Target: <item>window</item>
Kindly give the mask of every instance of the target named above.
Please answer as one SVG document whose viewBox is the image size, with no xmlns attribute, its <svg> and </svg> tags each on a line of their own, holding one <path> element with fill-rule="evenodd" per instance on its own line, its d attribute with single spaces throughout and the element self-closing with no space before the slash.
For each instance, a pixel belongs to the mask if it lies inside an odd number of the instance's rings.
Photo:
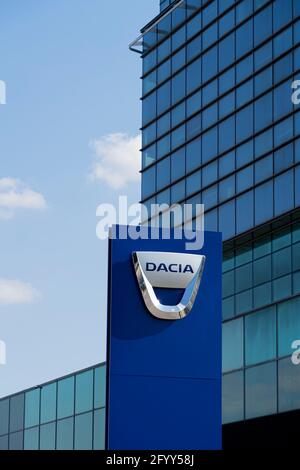
<svg viewBox="0 0 300 470">
<path fill-rule="evenodd" d="M 292 111 L 291 89 L 291 85 L 289 80 L 278 87 L 274 89 L 274 119 L 276 120 L 282 117 Z"/>
<path fill-rule="evenodd" d="M 171 74 L 171 62 L 172 61 L 168 60 L 158 67 L 157 72 L 157 82 L 158 84 L 166 80 Z"/>
<path fill-rule="evenodd" d="M 200 187 L 201 187 L 201 173 L 202 172 L 198 171 L 187 178 L 186 183 L 186 195 L 189 196 L 196 192 L 198 192 Z"/>
<path fill-rule="evenodd" d="M 93 432 L 93 417 L 92 412 L 83 414 L 75 416 L 75 450 L 91 450 L 93 446 L 92 438 Z"/>
<path fill-rule="evenodd" d="M 268 37 L 272 35 L 272 5 L 263 10 L 254 17 L 254 45 L 256 46 L 260 43 L 262 42 Z"/>
<path fill-rule="evenodd" d="M 219 69 L 220 71 L 224 69 L 232 63 L 234 62 L 235 58 L 235 37 L 234 33 L 230 35 L 227 38 L 220 42 L 219 47 Z"/>
<path fill-rule="evenodd" d="M 235 235 L 235 205 L 234 201 L 231 201 L 219 207 L 219 230 L 222 232 L 223 236 L 223 240 L 226 240 L 230 238 Z"/>
<path fill-rule="evenodd" d="M 228 272 L 223 274 L 222 280 L 223 282 L 223 296 L 224 298 L 230 296 L 234 294 L 235 288 L 234 273 L 235 275 L 234 270 L 232 270 Z"/>
<path fill-rule="evenodd" d="M 242 266 L 235 270 L 235 271 L 236 293 L 252 288 L 253 283 L 252 280 L 252 265 L 253 264 L 249 263 L 243 266 Z"/>
<path fill-rule="evenodd" d="M 272 41 L 269 41 L 267 44 L 259 48 L 254 54 L 254 59 L 255 71 L 257 71 L 263 67 L 271 61 L 273 57 L 273 50 Z"/>
<path fill-rule="evenodd" d="M 292 20 L 292 0 L 276 0 L 274 4 L 273 10 L 273 14 L 274 32 L 278 31 L 280 29 L 286 24 L 290 21 Z"/>
<path fill-rule="evenodd" d="M 243 0 L 241 3 L 236 6 L 236 19 L 237 23 L 239 23 L 243 21 L 245 19 L 252 14 L 253 10 L 253 1 L 251 0 Z"/>
<path fill-rule="evenodd" d="M 253 99 L 253 79 L 251 79 L 236 89 L 236 93 L 237 107 L 241 107 L 242 106 Z"/>
<path fill-rule="evenodd" d="M 12 450 L 23 450 L 23 431 L 18 431 L 20 432 L 11 433 L 9 436 L 9 449 Z"/>
<path fill-rule="evenodd" d="M 223 372 L 225 372 L 243 367 L 243 319 L 242 318 L 227 322 L 223 324 L 223 351 L 222 355 L 223 361 Z"/>
<path fill-rule="evenodd" d="M 203 36 L 199 35 L 187 45 L 187 60 L 189 61 L 201 53 L 202 47 L 202 37 Z"/>
<path fill-rule="evenodd" d="M 236 48 L 237 58 L 239 58 L 245 54 L 253 48 L 253 21 L 252 19 L 245 23 L 244 25 L 237 29 L 236 34 Z"/>
<path fill-rule="evenodd" d="M 175 152 L 171 157 L 171 180 L 174 181 L 178 179 L 183 176 L 184 176 L 185 172 L 185 148 L 183 148 Z"/>
<path fill-rule="evenodd" d="M 279 412 L 284 412 L 300 408 L 300 397 L 299 393 L 300 385 L 300 375 L 297 367 L 294 365 L 289 357 L 278 362 L 278 376 L 279 398 Z"/>
<path fill-rule="evenodd" d="M 157 137 L 159 137 L 161 136 L 170 130 L 170 113 L 166 113 L 166 114 L 161 117 L 161 118 L 157 120 Z"/>
<path fill-rule="evenodd" d="M 218 136 L 217 127 L 214 127 L 214 128 L 202 135 L 202 159 L 203 163 L 207 162 L 212 159 L 217 155 L 218 149 L 217 150 L 218 142 Z"/>
<path fill-rule="evenodd" d="M 192 37 L 196 34 L 201 30 L 202 22 L 202 12 L 199 13 L 187 23 L 187 37 L 188 39 Z M 189 0 L 188 3 L 189 5 L 191 2 L 191 0 Z"/>
<path fill-rule="evenodd" d="M 279 215 L 287 211 L 292 208 L 293 208 L 294 204 L 294 186 L 293 171 L 289 171 L 275 178 L 275 215 Z"/>
<path fill-rule="evenodd" d="M 272 123 L 273 113 L 273 98 L 272 93 L 268 93 L 261 98 L 255 102 L 255 132 L 257 132 L 261 130 L 265 127 Z"/>
<path fill-rule="evenodd" d="M 202 91 L 200 90 L 201 91 L 196 93 L 187 100 L 187 117 L 189 117 L 196 112 L 200 110 L 202 102 Z"/>
<path fill-rule="evenodd" d="M 238 197 L 236 201 L 237 233 L 241 233 L 253 227 L 254 217 L 254 195 L 253 191 L 250 191 Z"/>
<path fill-rule="evenodd" d="M 283 147 L 274 154 L 274 168 L 276 173 L 288 168 L 288 167 L 292 166 L 294 158 L 293 144 L 291 144 L 284 147 Z"/>
<path fill-rule="evenodd" d="M 219 185 L 219 198 L 220 202 L 222 202 L 234 196 L 235 192 L 235 176 L 231 176 L 223 180 Z"/>
<path fill-rule="evenodd" d="M 13 432 L 18 431 L 22 429 L 24 425 L 24 394 L 18 394 L 20 395 L 13 396 L 10 400 L 10 432 Z"/>
<path fill-rule="evenodd" d="M 246 419 L 249 419 L 257 417 L 276 413 L 277 409 L 277 384 L 276 363 L 269 363 L 256 367 L 246 369 L 245 374 L 246 400 Z"/>
<path fill-rule="evenodd" d="M 193 118 L 188 121 L 186 127 L 186 135 L 187 139 L 190 139 L 197 135 L 201 132 L 202 126 L 202 118 L 200 113 Z"/>
<path fill-rule="evenodd" d="M 202 89 L 202 102 L 203 106 L 204 106 L 208 104 L 217 98 L 218 94 L 218 79 L 214 80 L 204 87 Z"/>
<path fill-rule="evenodd" d="M 206 53 L 205 53 L 202 58 L 203 62 L 203 70 L 202 68 L 203 76 L 203 82 L 207 81 L 215 75 L 217 74 L 218 70 L 218 60 L 217 47 L 215 47 Z"/>
<path fill-rule="evenodd" d="M 246 366 L 268 361 L 276 357 L 276 307 L 272 307 L 247 316 L 245 317 L 245 345 L 246 357 L 245 356 Z"/>
<path fill-rule="evenodd" d="M 218 2 L 219 1 L 215 0 L 207 6 L 203 11 L 202 13 L 203 17 L 203 26 L 205 26 L 211 22 L 215 19 L 218 13 Z"/>
<path fill-rule="evenodd" d="M 224 375 L 222 381 L 222 412 L 223 416 L 222 418 L 223 424 L 239 421 L 243 420 L 244 416 L 244 372 L 235 372 L 233 373 Z"/>
<path fill-rule="evenodd" d="M 235 169 L 235 153 L 236 152 L 232 151 L 219 159 L 219 177 L 221 178 L 234 171 Z"/>
<path fill-rule="evenodd" d="M 270 151 L 273 147 L 273 129 L 270 129 L 258 135 L 255 139 L 255 156 L 258 157 Z"/>
<path fill-rule="evenodd" d="M 173 105 L 182 99 L 185 95 L 185 70 L 184 70 L 172 78 L 172 104 Z"/>
<path fill-rule="evenodd" d="M 70 418 L 64 419 L 57 422 L 57 450 L 73 450 L 73 446 L 74 424 L 74 418 L 72 417 Z"/>
<path fill-rule="evenodd" d="M 203 32 L 203 48 L 205 49 L 207 48 L 217 40 L 218 32 L 218 26 L 217 22 L 215 23 Z"/>
<path fill-rule="evenodd" d="M 161 190 L 162 189 L 169 184 L 170 184 L 170 157 L 168 157 L 157 164 L 157 190 Z"/>
<path fill-rule="evenodd" d="M 253 185 L 253 165 L 251 165 L 242 170 L 237 173 L 237 193 L 243 192 L 243 191 L 247 189 Z"/>
<path fill-rule="evenodd" d="M 188 172 L 192 171 L 201 165 L 202 160 L 201 155 L 201 139 L 197 139 L 189 143 L 186 147 L 186 171 Z"/>
<path fill-rule="evenodd" d="M 159 159 L 165 155 L 170 151 L 170 134 L 168 134 L 168 135 L 161 139 L 157 142 L 157 159 Z"/>
<path fill-rule="evenodd" d="M 171 187 L 171 204 L 173 204 L 179 202 L 185 198 L 185 181 L 182 181 Z"/>
<path fill-rule="evenodd" d="M 93 371 L 91 370 L 86 372 L 76 375 L 76 413 L 82 413 L 89 410 L 93 408 Z"/>
<path fill-rule="evenodd" d="M 252 161 L 253 159 L 253 141 L 251 140 L 237 148 L 236 156 L 237 158 L 237 168 L 239 168 Z"/>
<path fill-rule="evenodd" d="M 41 390 L 41 423 L 45 423 L 50 421 L 54 421 L 56 418 L 56 394 L 57 384 L 56 382 L 49 385 L 43 386 Z"/>
<path fill-rule="evenodd" d="M 272 86 L 272 81 L 273 77 L 272 66 L 266 69 L 257 75 L 255 77 L 255 94 L 256 96 L 262 93 Z M 275 65 L 275 71 L 276 69 L 276 63 Z M 276 71 L 275 74 L 276 76 Z"/>
<path fill-rule="evenodd" d="M 24 450 L 38 450 L 39 446 L 39 428 L 38 426 L 30 429 L 25 430 L 24 433 Z"/>
<path fill-rule="evenodd" d="M 259 285 L 271 280 L 271 256 L 266 256 L 257 260 L 253 263 L 254 285 Z"/>
<path fill-rule="evenodd" d="M 221 119 L 227 115 L 234 111 L 235 107 L 235 92 L 231 92 L 233 93 L 228 94 L 223 98 L 219 101 L 219 118 Z"/>
<path fill-rule="evenodd" d="M 258 225 L 272 218 L 273 216 L 273 182 L 271 181 L 266 183 L 255 188 L 255 224 Z"/>
<path fill-rule="evenodd" d="M 243 60 L 236 65 L 236 75 L 237 83 L 239 83 L 253 73 L 253 65 L 254 67 L 253 60 L 253 54 L 249 55 L 251 56 L 248 56 Z"/>
<path fill-rule="evenodd" d="M 142 160 L 143 160 L 142 164 L 143 168 L 145 168 L 155 162 L 156 158 L 156 145 L 154 144 L 142 152 Z"/>
<path fill-rule="evenodd" d="M 231 117 L 219 124 L 219 152 L 221 153 L 225 151 L 230 149 L 234 145 L 235 141 L 235 117 Z"/>
<path fill-rule="evenodd" d="M 187 67 L 187 93 L 191 93 L 193 91 L 201 85 L 201 58 L 195 61 Z"/>
<path fill-rule="evenodd" d="M 274 64 L 274 82 L 275 84 L 279 82 L 288 76 L 293 72 L 293 56 L 294 55 L 290 54 L 284 57 L 279 61 Z"/>
<path fill-rule="evenodd" d="M 205 211 L 209 209 L 218 203 L 218 186 L 216 185 L 202 192 L 202 203 L 203 203 L 205 207 Z"/>
<path fill-rule="evenodd" d="M 96 408 L 105 407 L 106 401 L 106 367 L 104 364 L 103 366 L 97 367 L 94 372 L 95 374 L 94 381 L 95 379 L 94 388 L 94 407 Z"/>
<path fill-rule="evenodd" d="M 51 423 L 43 425 L 40 428 L 40 449 L 43 450 L 55 450 L 56 429 L 56 423 Z"/>
<path fill-rule="evenodd" d="M 156 92 L 154 92 L 149 95 L 143 100 L 143 107 L 142 105 L 143 115 L 142 119 L 143 123 L 143 126 L 147 123 L 152 120 L 156 117 Z"/>
<path fill-rule="evenodd" d="M 8 450 L 8 435 L 5 435 L 0 437 L 0 450 Z"/>
<path fill-rule="evenodd" d="M 148 75 L 143 79 L 143 94 L 146 94 L 156 87 L 156 70 Z"/>
<path fill-rule="evenodd" d="M 25 394 L 25 427 L 31 427 L 35 426 L 39 424 L 40 404 L 40 389 L 36 389 L 31 391 L 30 391 Z M 2 416 L 1 411 L 0 414 Z"/>
<path fill-rule="evenodd" d="M 222 74 L 219 78 L 219 93 L 222 94 L 229 90 L 230 89 L 235 85 L 235 68 L 233 67 L 226 72 Z"/>
<path fill-rule="evenodd" d="M 185 102 L 184 102 L 179 105 L 175 107 L 172 111 L 172 127 L 175 127 L 185 119 L 185 111 L 186 105 L 185 107 Z"/>
<path fill-rule="evenodd" d="M 219 35 L 220 37 L 224 35 L 229 31 L 234 28 L 235 24 L 235 13 L 234 9 L 230 11 L 227 14 L 220 18 L 219 23 Z"/>
<path fill-rule="evenodd" d="M 206 186 L 212 183 L 217 180 L 218 176 L 218 167 L 217 162 L 214 162 L 204 167 L 202 171 L 203 177 L 203 186 Z"/>
<path fill-rule="evenodd" d="M 147 170 L 143 173 L 142 182 L 142 196 L 144 200 L 146 198 L 156 191 L 156 170 L 155 165 Z"/>
<path fill-rule="evenodd" d="M 157 113 L 160 114 L 167 110 L 170 106 L 171 102 L 171 85 L 169 80 L 168 82 L 161 86 L 157 91 Z"/>
<path fill-rule="evenodd" d="M 186 28 L 184 27 L 182 27 L 173 34 L 172 39 L 172 52 L 173 52 L 181 46 L 185 42 L 186 38 Z"/>
<path fill-rule="evenodd" d="M 94 444 L 93 448 L 96 450 L 104 450 L 105 448 L 105 410 L 101 409 L 103 410 L 96 410 L 94 413 Z"/>
<path fill-rule="evenodd" d="M 64 418 L 70 416 L 74 413 L 74 377 L 70 377 L 65 379 L 58 381 L 58 401 L 57 408 L 58 418 Z"/>
<path fill-rule="evenodd" d="M 218 107 L 217 103 L 213 105 L 203 111 L 202 115 L 203 129 L 205 129 L 213 125 L 217 121 L 218 117 Z"/>
<path fill-rule="evenodd" d="M 251 104 L 239 112 L 237 113 L 236 122 L 236 135 L 237 143 L 238 143 L 250 136 L 253 132 L 253 105 Z"/>
<path fill-rule="evenodd" d="M 0 423 L 0 435 L 3 435 L 8 433 L 9 429 L 9 399 L 3 399 L 5 400 L 0 400 L 0 414 L 1 418 Z"/>
<path fill-rule="evenodd" d="M 142 142 L 143 147 L 146 146 L 156 139 L 156 123 L 155 123 L 145 128 L 142 132 L 142 136 L 143 144 Z"/>
</svg>

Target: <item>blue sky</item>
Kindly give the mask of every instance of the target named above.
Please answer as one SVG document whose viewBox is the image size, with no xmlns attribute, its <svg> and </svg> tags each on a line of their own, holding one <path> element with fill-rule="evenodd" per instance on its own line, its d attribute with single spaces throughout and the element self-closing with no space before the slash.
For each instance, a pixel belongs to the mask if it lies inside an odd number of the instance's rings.
<svg viewBox="0 0 300 470">
<path fill-rule="evenodd" d="M 141 62 L 138 56 L 128 50 L 128 43 L 137 36 L 139 29 L 158 12 L 158 0 L 22 0 L 1 1 L 0 30 L 0 79 L 5 81 L 7 88 L 7 104 L 0 106 L 0 340 L 6 342 L 7 364 L 0 366 L 0 397 L 105 360 L 105 343 L 107 242 L 96 239 L 96 207 L 102 202 L 116 202 L 117 194 L 128 194 L 132 202 L 140 198 L 139 179 L 131 173 L 122 172 L 124 181 L 112 178 L 118 166 L 109 165 L 121 156 L 130 160 L 140 125 Z"/>
</svg>

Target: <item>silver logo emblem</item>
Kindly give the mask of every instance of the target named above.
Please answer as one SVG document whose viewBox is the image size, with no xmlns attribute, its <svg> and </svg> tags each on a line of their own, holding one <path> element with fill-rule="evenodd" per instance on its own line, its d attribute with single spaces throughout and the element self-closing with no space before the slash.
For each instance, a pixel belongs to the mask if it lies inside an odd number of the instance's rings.
<svg viewBox="0 0 300 470">
<path fill-rule="evenodd" d="M 133 262 L 138 282 L 145 304 L 152 315 L 160 319 L 171 320 L 177 320 L 186 317 L 192 309 L 198 292 L 205 264 L 205 256 L 179 253 L 151 252 L 133 252 Z M 184 289 L 184 293 L 179 304 L 170 306 L 161 304 L 154 291 L 154 287 L 178 289 Z"/>
</svg>

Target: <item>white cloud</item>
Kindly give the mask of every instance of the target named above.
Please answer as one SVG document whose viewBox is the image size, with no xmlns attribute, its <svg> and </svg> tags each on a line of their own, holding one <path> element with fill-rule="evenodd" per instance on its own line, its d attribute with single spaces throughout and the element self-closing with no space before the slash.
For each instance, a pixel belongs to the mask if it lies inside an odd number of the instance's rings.
<svg viewBox="0 0 300 470">
<path fill-rule="evenodd" d="M 25 186 L 20 180 L 11 178 L 0 178 L 0 219 L 8 219 L 13 217 L 15 210 L 20 209 L 38 209 L 38 210 L 46 208 L 46 203 L 45 199 L 43 195 Z"/>
<path fill-rule="evenodd" d="M 140 167 L 140 152 L 141 140 L 140 135 L 134 136 L 130 136 L 124 133 L 113 133 L 91 142 L 91 146 L 95 153 L 95 159 L 90 176 L 93 181 L 103 181 L 111 187 L 116 190 L 122 189 L 130 183 L 136 183 L 140 181 L 140 177 L 139 173 Z"/>
<path fill-rule="evenodd" d="M 40 298 L 39 292 L 28 283 L 23 282 L 18 280 L 9 280 L 0 278 L 0 304 L 16 304 L 31 303 Z"/>
</svg>

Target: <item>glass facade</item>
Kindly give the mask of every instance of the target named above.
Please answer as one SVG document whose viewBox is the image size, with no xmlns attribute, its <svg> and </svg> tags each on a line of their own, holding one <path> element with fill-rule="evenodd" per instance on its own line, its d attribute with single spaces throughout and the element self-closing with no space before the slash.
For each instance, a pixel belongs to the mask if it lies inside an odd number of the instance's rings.
<svg viewBox="0 0 300 470">
<path fill-rule="evenodd" d="M 106 367 L 104 363 L 94 367 L 40 386 L 0 400 L 0 450 L 100 450 L 105 448 L 105 401 L 106 379 Z"/>
<path fill-rule="evenodd" d="M 165 10 L 172 1 L 160 1 L 162 14 L 143 30 L 141 49 L 143 63 L 142 118 L 142 201 L 149 209 L 151 204 L 196 203 L 205 205 L 205 226 L 207 230 L 220 230 L 223 235 L 223 420 L 225 424 L 300 408 L 300 372 L 291 360 L 293 341 L 300 338 L 300 108 L 292 103 L 292 82 L 300 77 L 300 0 L 184 0 L 174 4 L 174 9 Z"/>
</svg>

